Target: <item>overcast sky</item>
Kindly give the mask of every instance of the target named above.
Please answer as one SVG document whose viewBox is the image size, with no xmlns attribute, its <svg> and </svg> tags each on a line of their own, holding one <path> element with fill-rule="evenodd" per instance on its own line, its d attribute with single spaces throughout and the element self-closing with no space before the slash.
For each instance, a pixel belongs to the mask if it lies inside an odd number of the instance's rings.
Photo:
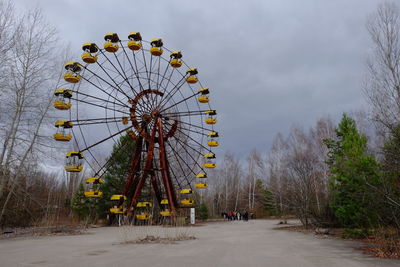
<svg viewBox="0 0 400 267">
<path fill-rule="evenodd" d="M 117 32 L 122 37 L 133 31 L 139 31 L 146 40 L 158 37 L 162 38 L 166 47 L 173 50 L 181 50 L 188 65 L 198 68 L 201 82 L 212 90 L 212 107 L 219 111 L 217 126 L 222 137 L 219 153 L 230 151 L 241 157 L 255 147 L 264 152 L 268 150 L 276 133 L 281 132 L 286 133 L 294 123 L 309 128 L 319 117 L 328 115 L 337 120 L 344 111 L 352 111 L 367 108 L 362 91 L 362 82 L 365 69 L 364 64 L 370 48 L 370 41 L 365 26 L 366 19 L 382 0 L 312 0 L 208 1 L 182 1 L 116 0 L 110 1 L 90 0 L 13 0 L 20 11 L 40 5 L 48 21 L 58 29 L 63 43 L 70 43 L 73 51 L 79 56 L 83 42 L 102 43 L 105 32 Z"/>
</svg>

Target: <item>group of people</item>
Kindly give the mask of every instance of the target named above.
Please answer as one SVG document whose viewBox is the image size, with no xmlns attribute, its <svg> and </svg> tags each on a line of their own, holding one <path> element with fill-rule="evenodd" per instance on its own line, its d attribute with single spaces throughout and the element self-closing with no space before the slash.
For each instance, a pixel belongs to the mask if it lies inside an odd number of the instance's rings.
<svg viewBox="0 0 400 267">
<path fill-rule="evenodd" d="M 238 211 L 230 211 L 228 212 L 222 212 L 221 215 L 224 219 L 226 219 L 230 221 L 237 220 L 241 220 L 248 221 L 249 215 L 247 211 L 241 213 Z"/>
</svg>

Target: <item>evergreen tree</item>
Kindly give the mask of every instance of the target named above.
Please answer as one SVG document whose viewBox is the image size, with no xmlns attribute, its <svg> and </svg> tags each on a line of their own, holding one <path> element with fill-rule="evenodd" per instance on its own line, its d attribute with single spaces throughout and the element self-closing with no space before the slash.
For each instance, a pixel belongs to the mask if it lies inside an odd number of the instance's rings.
<svg viewBox="0 0 400 267">
<path fill-rule="evenodd" d="M 131 163 L 131 158 L 134 152 L 135 147 L 136 143 L 129 135 L 125 135 L 120 137 L 120 138 L 114 146 L 111 155 L 107 160 L 109 160 L 109 164 L 106 173 L 104 174 L 104 178 L 105 182 L 101 185 L 100 189 L 103 193 L 102 197 L 98 200 L 98 213 L 101 218 L 105 218 L 107 214 L 109 209 L 113 204 L 110 200 L 111 196 L 115 194 L 122 194 L 123 192 L 125 183 L 130 171 Z"/>
<path fill-rule="evenodd" d="M 330 167 L 331 177 L 330 185 L 332 192 L 332 199 L 330 205 L 341 224 L 345 227 L 369 227 L 375 223 L 377 218 L 374 195 L 372 187 L 377 185 L 379 180 L 378 164 L 374 156 L 367 154 L 367 138 L 358 132 L 355 122 L 353 119 L 344 114 L 336 130 L 336 140 L 332 139 L 326 139 L 325 142 L 329 150 L 328 157 L 328 163 Z"/>
<path fill-rule="evenodd" d="M 208 207 L 205 202 L 201 202 L 201 204 L 200 204 L 198 209 L 199 213 L 199 218 L 202 220 L 207 220 L 208 218 Z"/>
<path fill-rule="evenodd" d="M 85 191 L 83 184 L 81 183 L 78 190 L 74 195 L 71 202 L 71 208 L 74 213 L 78 215 L 79 219 L 82 220 L 86 218 L 90 215 L 91 208 L 93 207 L 93 200 L 89 198 L 88 198 L 84 195 Z"/>
</svg>

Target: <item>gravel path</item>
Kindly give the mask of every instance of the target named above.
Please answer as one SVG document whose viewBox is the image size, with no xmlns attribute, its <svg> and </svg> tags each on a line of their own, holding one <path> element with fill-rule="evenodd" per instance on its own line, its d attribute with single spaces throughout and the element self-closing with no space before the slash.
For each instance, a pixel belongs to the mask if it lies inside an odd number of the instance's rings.
<svg viewBox="0 0 400 267">
<path fill-rule="evenodd" d="M 338 240 L 316 238 L 312 235 L 294 232 L 273 230 L 278 221 L 270 220 L 256 220 L 247 222 L 240 221 L 211 223 L 203 226 L 181 229 L 168 229 L 156 227 L 136 227 L 135 230 L 124 228 L 110 227 L 90 229 L 89 234 L 76 236 L 49 236 L 33 238 L 18 238 L 6 240 L 0 240 L 0 266 L 147 266 L 227 266 L 231 267 L 238 266 L 308 267 L 317 266 L 329 267 L 333 266 L 344 267 L 393 266 L 400 266 L 400 261 L 376 259 L 363 255 L 361 251 L 355 249 L 358 244 L 354 242 Z M 153 244 L 120 244 L 125 240 L 131 240 L 144 235 L 165 236 L 176 236 L 180 234 L 197 236 L 195 240 L 180 241 L 172 244 L 157 243 Z"/>
</svg>

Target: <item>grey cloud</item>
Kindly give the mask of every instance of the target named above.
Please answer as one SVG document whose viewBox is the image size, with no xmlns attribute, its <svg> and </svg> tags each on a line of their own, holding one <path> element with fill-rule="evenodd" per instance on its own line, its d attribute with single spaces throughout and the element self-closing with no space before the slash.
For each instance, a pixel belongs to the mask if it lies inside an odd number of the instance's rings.
<svg viewBox="0 0 400 267">
<path fill-rule="evenodd" d="M 58 28 L 64 42 L 69 42 L 79 55 L 82 42 L 93 41 L 101 44 L 104 32 L 114 31 L 125 37 L 129 31 L 140 31 L 146 40 L 159 36 L 164 39 L 166 47 L 183 51 L 185 62 L 199 68 L 201 82 L 212 89 L 212 104 L 219 112 L 219 127 L 222 136 L 220 152 L 229 150 L 242 156 L 254 147 L 268 149 L 275 133 L 287 131 L 293 123 L 301 123 L 306 127 L 313 124 L 317 118 L 329 114 L 338 119 L 342 112 L 365 107 L 362 92 L 362 82 L 365 58 L 369 47 L 369 40 L 365 25 L 367 15 L 372 12 L 380 1 L 375 0 L 297 1 L 183 1 L 63 1 L 38 0 L 34 1 L 15 0 L 16 4 L 21 10 L 26 6 L 41 5 L 50 23 Z"/>
</svg>

